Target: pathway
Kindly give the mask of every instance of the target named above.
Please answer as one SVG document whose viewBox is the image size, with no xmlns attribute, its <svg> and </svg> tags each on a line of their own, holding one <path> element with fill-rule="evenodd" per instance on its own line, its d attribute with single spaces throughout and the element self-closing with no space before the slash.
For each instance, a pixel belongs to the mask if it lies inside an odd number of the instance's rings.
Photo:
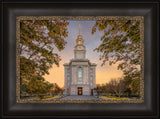
<svg viewBox="0 0 160 119">
<path fill-rule="evenodd" d="M 81 95 L 83 96 L 67 96 L 59 98 L 59 99 L 68 100 L 80 100 L 78 99 L 83 100 L 95 100 L 100 99 L 93 96 L 87 96 Z"/>
</svg>

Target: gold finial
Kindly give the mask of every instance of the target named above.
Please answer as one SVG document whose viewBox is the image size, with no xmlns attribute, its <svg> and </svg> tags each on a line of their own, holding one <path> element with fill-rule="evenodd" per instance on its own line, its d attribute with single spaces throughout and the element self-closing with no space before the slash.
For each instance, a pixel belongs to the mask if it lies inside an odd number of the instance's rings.
<svg viewBox="0 0 160 119">
<path fill-rule="evenodd" d="M 80 28 L 81 30 L 81 25 L 79 23 L 79 36 L 81 33 Z"/>
</svg>

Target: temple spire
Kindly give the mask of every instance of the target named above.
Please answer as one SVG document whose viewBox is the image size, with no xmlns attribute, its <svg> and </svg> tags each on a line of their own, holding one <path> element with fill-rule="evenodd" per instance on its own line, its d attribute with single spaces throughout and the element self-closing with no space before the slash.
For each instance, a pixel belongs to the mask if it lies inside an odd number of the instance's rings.
<svg viewBox="0 0 160 119">
<path fill-rule="evenodd" d="M 81 35 L 81 25 L 79 23 L 79 35 Z"/>
</svg>

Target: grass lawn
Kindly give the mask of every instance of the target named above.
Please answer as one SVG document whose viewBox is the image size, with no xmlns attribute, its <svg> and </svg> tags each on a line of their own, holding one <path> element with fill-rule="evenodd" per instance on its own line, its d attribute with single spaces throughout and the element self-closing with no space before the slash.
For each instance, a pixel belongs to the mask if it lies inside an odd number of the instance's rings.
<svg viewBox="0 0 160 119">
<path fill-rule="evenodd" d="M 42 100 L 54 98 L 60 97 L 58 96 L 44 96 L 44 98 Z M 33 99 L 40 100 L 40 98 L 38 96 L 37 98 L 33 98 Z"/>
<path fill-rule="evenodd" d="M 115 99 L 122 100 L 120 99 L 124 100 L 122 99 L 128 99 L 130 98 L 118 97 L 106 96 L 100 96 L 103 98 Z"/>
</svg>

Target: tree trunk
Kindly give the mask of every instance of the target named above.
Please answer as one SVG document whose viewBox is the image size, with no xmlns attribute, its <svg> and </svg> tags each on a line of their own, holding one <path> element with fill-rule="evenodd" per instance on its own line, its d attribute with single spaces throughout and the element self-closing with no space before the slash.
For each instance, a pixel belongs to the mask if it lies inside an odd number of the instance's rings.
<svg viewBox="0 0 160 119">
<path fill-rule="evenodd" d="M 119 99 L 121 97 L 121 93 L 118 93 Z"/>
</svg>

